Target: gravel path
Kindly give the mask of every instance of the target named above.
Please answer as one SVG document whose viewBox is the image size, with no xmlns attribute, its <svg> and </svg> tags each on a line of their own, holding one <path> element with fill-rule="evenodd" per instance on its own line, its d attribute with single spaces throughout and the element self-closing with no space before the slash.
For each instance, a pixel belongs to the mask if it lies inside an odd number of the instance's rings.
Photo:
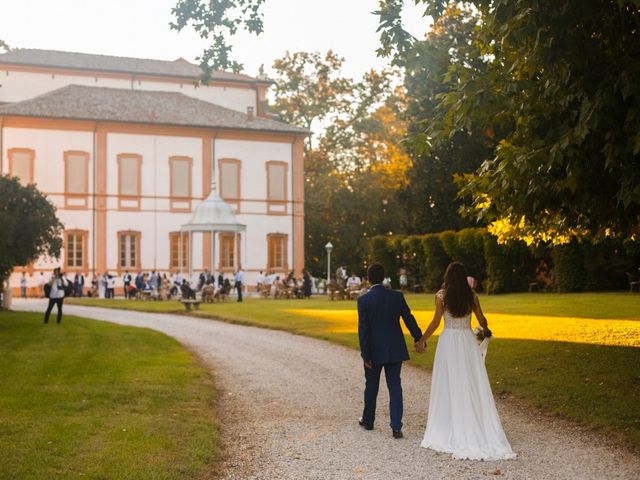
<svg viewBox="0 0 640 480">
<path fill-rule="evenodd" d="M 418 447 L 425 429 L 430 374 L 405 365 L 403 373 L 405 440 L 393 440 L 388 425 L 388 397 L 382 381 L 375 430 L 366 432 L 356 424 L 362 405 L 363 374 L 358 352 L 320 341 L 286 333 L 175 315 L 141 313 L 65 305 L 65 313 L 127 325 L 151 328 L 170 335 L 197 353 L 214 372 L 220 393 L 219 411 L 224 445 L 222 479 L 341 479 L 555 479 L 640 479 L 640 458 L 566 422 L 537 416 L 506 402 L 497 402 L 505 430 L 518 456 L 517 460 L 494 462 L 461 461 Z M 14 309 L 43 311 L 43 301 L 14 301 Z"/>
</svg>

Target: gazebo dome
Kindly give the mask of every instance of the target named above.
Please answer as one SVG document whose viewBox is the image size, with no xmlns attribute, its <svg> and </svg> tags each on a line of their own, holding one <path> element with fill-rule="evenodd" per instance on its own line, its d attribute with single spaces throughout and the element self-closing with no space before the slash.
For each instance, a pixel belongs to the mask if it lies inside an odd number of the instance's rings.
<svg viewBox="0 0 640 480">
<path fill-rule="evenodd" d="M 208 197 L 197 206 L 190 221 L 182 227 L 183 231 L 198 232 L 238 232 L 246 230 L 246 226 L 238 222 L 231 206 L 224 201 L 218 194 L 214 185 Z"/>
</svg>

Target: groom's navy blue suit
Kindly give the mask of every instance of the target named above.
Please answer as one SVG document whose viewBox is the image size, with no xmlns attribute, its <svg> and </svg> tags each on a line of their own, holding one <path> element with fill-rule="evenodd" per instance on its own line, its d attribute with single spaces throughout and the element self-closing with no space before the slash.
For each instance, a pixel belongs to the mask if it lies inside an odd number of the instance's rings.
<svg viewBox="0 0 640 480">
<path fill-rule="evenodd" d="M 364 407 L 362 422 L 370 426 L 374 424 L 377 397 L 381 371 L 384 367 L 390 399 L 391 430 L 398 431 L 402 429 L 403 400 L 400 374 L 402 362 L 410 358 L 400 323 L 400 316 L 416 342 L 420 339 L 422 333 L 401 292 L 390 290 L 381 285 L 374 285 L 367 293 L 358 299 L 358 326 L 361 354 L 365 364 L 371 364 L 372 368 L 365 367 L 365 378 Z"/>
</svg>

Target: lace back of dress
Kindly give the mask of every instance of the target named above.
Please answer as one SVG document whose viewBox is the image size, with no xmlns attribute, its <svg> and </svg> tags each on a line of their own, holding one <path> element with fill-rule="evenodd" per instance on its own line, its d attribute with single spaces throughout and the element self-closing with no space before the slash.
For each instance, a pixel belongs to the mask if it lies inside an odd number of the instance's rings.
<svg viewBox="0 0 640 480">
<path fill-rule="evenodd" d="M 471 313 L 463 317 L 454 317 L 445 307 L 444 312 L 444 329 L 469 329 L 471 320 Z M 435 295 L 444 303 L 444 290 L 440 290 Z"/>
</svg>

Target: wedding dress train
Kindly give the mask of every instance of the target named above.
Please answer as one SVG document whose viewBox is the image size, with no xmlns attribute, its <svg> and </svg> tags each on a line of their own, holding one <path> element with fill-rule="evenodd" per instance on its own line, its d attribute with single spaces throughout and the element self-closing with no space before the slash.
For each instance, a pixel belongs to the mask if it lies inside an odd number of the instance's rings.
<svg viewBox="0 0 640 480">
<path fill-rule="evenodd" d="M 475 336 L 470 327 L 471 314 L 461 318 L 452 317 L 445 309 L 444 318 L 444 328 L 439 338 L 434 363 L 426 431 L 421 446 L 441 452 L 450 453 L 457 459 L 488 460 L 511 459 L 516 457 L 504 433 L 495 405 L 483 358 Z"/>
</svg>

